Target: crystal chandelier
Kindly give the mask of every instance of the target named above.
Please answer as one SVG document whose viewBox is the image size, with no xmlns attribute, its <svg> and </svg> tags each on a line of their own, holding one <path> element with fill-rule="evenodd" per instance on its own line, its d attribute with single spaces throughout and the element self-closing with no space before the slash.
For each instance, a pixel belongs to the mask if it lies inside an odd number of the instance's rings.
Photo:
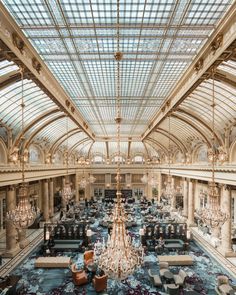
<svg viewBox="0 0 236 295">
<path fill-rule="evenodd" d="M 166 186 L 165 187 L 164 196 L 168 199 L 170 200 L 171 199 L 174 197 L 176 192 L 175 193 L 175 189 L 172 183 L 172 178 L 170 174 L 169 174 L 167 178 Z"/>
<path fill-rule="evenodd" d="M 156 188 L 158 184 L 158 183 L 157 179 L 153 176 L 152 176 L 148 183 L 149 183 L 149 184 L 152 188 Z"/>
<path fill-rule="evenodd" d="M 215 164 L 217 160 L 217 158 L 215 146 L 215 90 L 214 69 L 212 72 L 212 87 L 213 91 L 212 98 L 212 149 L 211 147 L 212 155 L 212 179 L 210 183 L 209 181 L 208 195 L 209 199 L 208 203 L 206 207 L 201 209 L 197 212 L 200 217 L 205 224 L 212 228 L 215 228 L 222 224 L 227 220 L 228 216 L 228 214 L 222 211 L 219 204 L 219 190 L 216 183 L 215 182 Z"/>
<path fill-rule="evenodd" d="M 35 206 L 31 206 L 31 204 L 29 201 L 29 193 L 28 195 L 29 189 L 28 184 L 25 183 L 25 151 L 22 143 L 22 150 L 20 159 L 22 164 L 22 182 L 19 187 L 19 192 L 18 196 L 19 200 L 18 199 L 18 204 L 15 209 L 12 210 L 7 212 L 6 216 L 6 220 L 12 222 L 13 225 L 18 229 L 28 228 L 29 226 L 33 224 L 36 218 L 39 213 L 39 209 Z M 24 106 L 25 108 L 24 99 L 24 86 L 23 69 L 21 69 L 21 108 L 22 114 L 21 112 L 22 118 L 22 134 L 24 134 Z"/>
<path fill-rule="evenodd" d="M 62 189 L 62 197 L 65 201 L 67 203 L 72 199 L 73 195 L 71 188 L 70 182 L 69 181 L 67 177 L 65 183 L 65 184 Z"/>
<path fill-rule="evenodd" d="M 164 194 L 165 198 L 167 198 L 169 200 L 173 199 L 175 196 L 175 189 L 172 182 L 172 178 L 170 172 L 170 154 L 171 156 L 170 149 L 170 116 L 169 114 L 168 121 L 168 164 L 169 170 L 168 174 L 167 181 L 165 184 Z"/>
<path fill-rule="evenodd" d="M 68 172 L 69 157 L 68 148 L 68 129 L 69 131 L 68 124 L 68 115 L 66 120 L 67 128 L 66 126 L 67 132 L 67 150 L 65 154 L 66 166 L 66 176 L 65 183 L 62 189 L 62 197 L 66 204 L 72 199 L 73 195 L 69 179 Z"/>
<path fill-rule="evenodd" d="M 126 217 L 121 203 L 120 174 L 120 161 L 117 161 L 116 193 L 117 201 L 113 213 L 113 223 L 111 235 L 108 235 L 108 239 L 106 245 L 104 239 L 98 250 L 97 244 L 94 249 L 96 260 L 99 268 L 101 268 L 108 276 L 110 278 L 118 280 L 122 280 L 126 278 L 135 271 L 138 266 L 142 263 L 143 257 L 143 250 L 142 246 L 136 247 L 130 236 L 127 233 L 125 226 Z M 115 55 L 117 63 L 117 111 L 117 116 L 115 120 L 117 125 L 117 145 L 118 155 L 120 159 L 120 127 L 121 123 L 120 104 L 120 62 L 122 55 L 119 50 L 119 25 L 117 31 L 118 43 L 118 49 Z M 117 19 L 119 24 L 119 1 L 117 1 Z"/>
<path fill-rule="evenodd" d="M 149 183 L 148 182 L 148 175 L 146 174 L 144 174 L 141 179 L 141 182 L 145 184 Z"/>
<path fill-rule="evenodd" d="M 84 189 L 89 183 L 92 184 L 96 181 L 96 179 L 91 173 L 88 178 L 88 179 L 85 178 L 84 173 L 83 171 L 83 175 L 79 183 L 79 186 Z"/>
</svg>

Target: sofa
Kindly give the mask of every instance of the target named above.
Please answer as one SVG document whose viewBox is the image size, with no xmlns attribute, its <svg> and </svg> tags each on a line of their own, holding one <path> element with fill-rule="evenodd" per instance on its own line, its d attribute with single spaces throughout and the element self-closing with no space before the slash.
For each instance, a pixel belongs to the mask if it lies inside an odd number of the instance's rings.
<svg viewBox="0 0 236 295">
<path fill-rule="evenodd" d="M 193 265 L 194 263 L 194 259 L 189 255 L 159 255 L 158 254 L 157 259 L 159 262 L 159 263 L 164 262 L 168 262 L 170 266 L 175 265 Z"/>
<path fill-rule="evenodd" d="M 50 247 L 49 248 L 57 251 L 57 250 L 61 251 L 62 250 L 80 250 L 81 246 L 82 248 L 83 241 L 81 240 L 71 240 L 55 239 L 54 241 L 53 239 L 53 244 L 48 246 Z"/>
</svg>

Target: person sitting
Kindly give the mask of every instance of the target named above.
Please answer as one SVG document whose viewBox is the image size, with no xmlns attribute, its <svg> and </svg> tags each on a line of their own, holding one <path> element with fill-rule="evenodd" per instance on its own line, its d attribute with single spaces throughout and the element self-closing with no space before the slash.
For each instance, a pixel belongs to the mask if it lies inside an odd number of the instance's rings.
<svg viewBox="0 0 236 295">
<path fill-rule="evenodd" d="M 163 238 L 161 234 L 158 240 L 158 245 L 163 248 L 165 243 Z"/>
</svg>

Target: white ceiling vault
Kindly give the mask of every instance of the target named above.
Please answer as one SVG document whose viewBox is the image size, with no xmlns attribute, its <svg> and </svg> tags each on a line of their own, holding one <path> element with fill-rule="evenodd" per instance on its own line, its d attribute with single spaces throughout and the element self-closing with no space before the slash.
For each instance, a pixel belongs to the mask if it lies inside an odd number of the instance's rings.
<svg viewBox="0 0 236 295">
<path fill-rule="evenodd" d="M 121 90 L 120 97 L 122 124 L 121 129 L 122 152 L 129 158 L 131 154 L 147 152 L 148 157 L 155 156 L 155 152 L 162 151 L 167 152 L 170 137 L 172 147 L 184 153 L 188 152 L 191 141 L 210 143 L 211 133 L 211 113 L 212 79 L 203 80 L 174 110 L 171 115 L 171 130 L 168 130 L 168 120 L 162 120 L 146 137 L 142 138 L 182 77 L 197 58 L 203 47 L 207 45 L 216 28 L 235 3 L 229 0 L 195 0 L 191 1 L 181 0 L 164 0 L 152 1 L 120 0 L 119 4 L 120 16 L 120 36 L 119 45 L 124 57 L 120 63 Z M 95 142 L 88 139 L 87 150 L 93 153 L 101 153 L 106 157 L 116 152 L 116 127 L 115 120 L 116 115 L 117 63 L 114 58 L 114 54 L 117 50 L 117 1 L 71 0 L 3 0 L 2 2 L 26 37 L 63 88 L 95 135 Z M 65 133 L 66 120 L 53 102 L 39 88 L 37 91 L 42 103 L 33 99 L 37 86 L 33 82 L 28 80 L 25 87 L 29 90 L 28 98 L 33 111 L 26 109 L 26 123 L 30 124 L 35 116 L 51 111 L 50 115 L 44 117 L 43 121 L 33 124 L 28 130 L 29 135 L 36 130 L 37 137 L 44 138 L 53 143 L 59 140 L 61 135 L 54 132 L 59 129 Z M 225 72 L 230 73 L 228 80 L 233 81 L 236 74 L 236 62 L 232 59 L 225 61 L 218 66 L 215 84 L 216 108 L 216 124 L 218 145 L 223 145 L 225 128 L 236 118 L 234 93 L 236 85 L 220 78 Z M 3 100 L 17 92 L 17 83 L 0 89 L 1 113 L 5 123 L 15 127 L 14 132 L 19 131 L 19 122 L 8 113 L 9 103 Z M 71 134 L 69 138 L 70 146 L 80 150 L 76 144 L 77 141 L 84 145 L 84 139 L 88 137 L 81 129 L 76 132 L 76 125 L 71 120 L 69 127 Z M 15 64 L 1 60 L 0 75 L 5 75 L 4 69 L 8 69 L 11 73 L 18 70 Z M 51 126 L 47 126 L 47 119 Z"/>
</svg>

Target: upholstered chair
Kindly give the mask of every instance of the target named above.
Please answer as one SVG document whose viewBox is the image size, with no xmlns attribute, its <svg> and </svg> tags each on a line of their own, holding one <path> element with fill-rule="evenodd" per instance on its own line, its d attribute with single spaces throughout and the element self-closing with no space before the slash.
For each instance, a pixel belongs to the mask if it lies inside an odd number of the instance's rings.
<svg viewBox="0 0 236 295">
<path fill-rule="evenodd" d="M 217 293 L 224 295 L 228 294 L 232 294 L 230 293 L 231 291 L 233 295 L 234 294 L 233 292 L 235 291 L 230 284 L 229 279 L 227 276 L 223 275 L 219 275 L 217 278 L 217 291 L 218 291 Z"/>
<path fill-rule="evenodd" d="M 96 291 L 96 292 L 100 292 L 106 289 L 107 287 L 107 275 L 99 276 L 94 275 L 96 276 L 93 279 L 93 284 Z"/>
<path fill-rule="evenodd" d="M 159 264 L 160 272 L 160 276 L 163 277 L 165 272 L 169 270 L 169 263 L 167 262 L 160 262 Z"/>
<path fill-rule="evenodd" d="M 72 264 L 71 266 L 72 278 L 75 285 L 82 285 L 87 283 L 88 281 L 87 275 L 85 271 L 83 270 L 79 270 L 76 268 L 76 264 Z"/>
<path fill-rule="evenodd" d="M 85 251 L 84 254 L 84 264 L 86 268 L 88 266 L 86 265 L 93 263 L 94 259 L 94 251 L 92 250 L 88 250 L 90 251 Z"/>
</svg>

